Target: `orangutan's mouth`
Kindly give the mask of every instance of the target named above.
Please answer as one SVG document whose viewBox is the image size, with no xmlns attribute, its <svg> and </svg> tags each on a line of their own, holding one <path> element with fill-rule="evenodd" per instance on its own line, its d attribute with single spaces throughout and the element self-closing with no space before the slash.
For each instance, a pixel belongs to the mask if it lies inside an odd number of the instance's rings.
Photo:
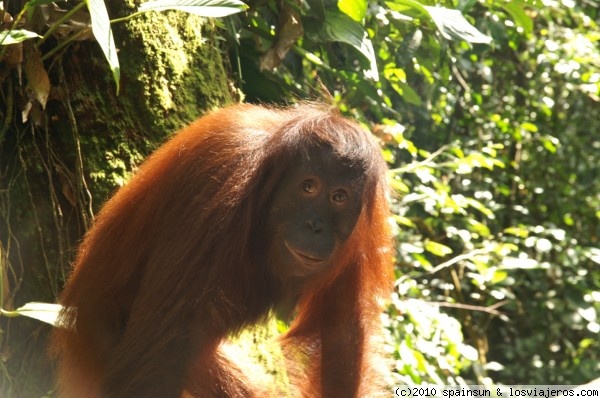
<svg viewBox="0 0 600 398">
<path fill-rule="evenodd" d="M 285 244 L 286 247 L 293 256 L 300 262 L 310 266 L 322 265 L 327 260 L 294 248 L 286 241 Z"/>
</svg>

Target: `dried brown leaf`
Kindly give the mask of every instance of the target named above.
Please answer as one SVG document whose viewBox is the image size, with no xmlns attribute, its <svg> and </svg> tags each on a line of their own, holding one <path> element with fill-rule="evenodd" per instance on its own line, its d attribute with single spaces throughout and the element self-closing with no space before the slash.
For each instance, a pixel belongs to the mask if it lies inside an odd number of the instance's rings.
<svg viewBox="0 0 600 398">
<path fill-rule="evenodd" d="M 40 104 L 44 109 L 50 92 L 50 81 L 41 58 L 40 52 L 35 46 L 33 42 L 24 42 L 24 70 L 27 81 L 27 86 L 28 94 Z"/>
</svg>

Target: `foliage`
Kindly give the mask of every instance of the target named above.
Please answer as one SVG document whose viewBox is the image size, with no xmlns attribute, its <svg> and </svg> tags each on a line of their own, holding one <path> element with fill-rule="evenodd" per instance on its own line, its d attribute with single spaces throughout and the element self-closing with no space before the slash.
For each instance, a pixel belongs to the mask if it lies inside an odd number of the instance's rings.
<svg viewBox="0 0 600 398">
<path fill-rule="evenodd" d="M 28 0 L 15 19 L 0 5 L 0 14 L 4 23 L 0 24 L 0 61 L 5 60 L 14 67 L 24 63 L 25 70 L 32 70 L 27 77 L 31 88 L 34 92 L 40 105 L 44 108 L 50 91 L 50 86 L 47 73 L 41 61 L 76 40 L 82 40 L 91 30 L 93 37 L 99 44 L 112 72 L 118 93 L 120 85 L 120 66 L 111 23 L 126 21 L 145 12 L 154 11 L 179 10 L 205 17 L 222 17 L 242 11 L 248 7 L 239 0 L 159 0 L 143 2 L 136 13 L 110 21 L 104 0 L 88 0 L 77 3 L 72 9 L 67 3 L 66 9 L 51 9 L 56 4 L 51 0 Z M 48 27 L 43 36 L 31 30 L 36 28 L 36 19 L 38 14 L 52 15 L 53 10 L 58 17 L 47 17 L 44 26 L 37 28 L 43 30 Z M 22 59 L 10 55 L 21 50 L 23 41 L 39 38 L 34 47 L 30 46 L 24 48 L 30 53 Z M 50 36 L 55 36 L 59 39 L 57 45 L 44 54 L 40 53 L 38 49 Z M 9 51 L 7 46 L 14 46 Z M 87 11 L 82 9 L 87 5 Z"/>
</svg>

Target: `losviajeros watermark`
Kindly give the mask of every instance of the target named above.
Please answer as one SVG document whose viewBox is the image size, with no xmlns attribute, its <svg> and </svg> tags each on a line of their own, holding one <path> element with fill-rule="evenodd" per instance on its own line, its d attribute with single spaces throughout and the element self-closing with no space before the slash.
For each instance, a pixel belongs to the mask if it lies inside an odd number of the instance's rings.
<svg viewBox="0 0 600 398">
<path fill-rule="evenodd" d="M 465 397 L 478 398 L 482 397 L 501 398 L 551 398 L 555 397 L 576 398 L 600 398 L 600 389 L 594 386 L 560 385 L 511 385 L 495 386 L 473 385 L 449 386 L 427 385 L 421 386 L 396 386 L 394 389 L 394 396 L 405 398 L 461 398 Z"/>
</svg>

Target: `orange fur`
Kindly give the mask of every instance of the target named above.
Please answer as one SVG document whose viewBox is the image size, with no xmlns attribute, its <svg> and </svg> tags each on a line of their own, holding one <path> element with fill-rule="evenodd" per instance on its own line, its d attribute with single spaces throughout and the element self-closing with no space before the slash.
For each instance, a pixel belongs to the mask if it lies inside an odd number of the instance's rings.
<svg viewBox="0 0 600 398">
<path fill-rule="evenodd" d="M 286 284 L 278 279 L 276 259 L 267 258 L 269 237 L 264 233 L 264 221 L 269 211 L 269 201 L 295 155 L 306 146 L 327 144 L 336 152 L 364 164 L 365 182 L 362 211 L 352 235 L 336 255 L 333 267 L 299 288 L 295 320 L 282 342 L 293 389 L 290 395 L 306 397 L 335 397 L 370 396 L 382 391 L 380 365 L 384 363 L 376 340 L 380 333 L 381 299 L 387 296 L 392 284 L 391 243 L 388 227 L 384 163 L 374 139 L 358 125 L 319 105 L 306 104 L 284 110 L 243 104 L 215 111 L 184 128 L 150 157 L 135 176 L 106 203 L 80 247 L 75 266 L 60 301 L 67 309 L 61 314 L 65 327 L 54 330 L 51 349 L 58 361 L 59 392 L 64 398 L 177 397 L 266 396 L 265 388 L 255 381 L 250 370 L 236 365 L 218 346 L 226 337 L 260 321 L 288 295 Z"/>
</svg>

